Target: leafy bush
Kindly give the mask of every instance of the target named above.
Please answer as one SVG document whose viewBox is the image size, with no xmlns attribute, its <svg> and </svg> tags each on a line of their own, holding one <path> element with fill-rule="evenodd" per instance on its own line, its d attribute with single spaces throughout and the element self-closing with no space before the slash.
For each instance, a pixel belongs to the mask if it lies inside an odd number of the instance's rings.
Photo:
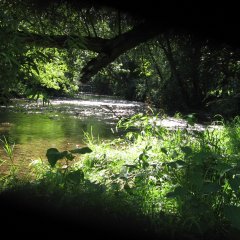
<svg viewBox="0 0 240 240">
<path fill-rule="evenodd" d="M 159 119 L 155 116 L 150 117 L 139 114 L 126 121 L 120 121 L 118 128 L 124 128 L 127 132 L 124 139 L 120 139 L 116 142 L 104 143 L 96 146 L 92 145 L 93 152 L 85 157 L 83 162 L 78 163 L 87 178 L 91 181 L 106 187 L 106 191 L 123 192 L 127 193 L 130 199 L 134 198 L 141 207 L 141 211 L 147 215 L 151 215 L 157 231 L 164 223 L 158 218 L 162 214 L 169 215 L 174 214 L 175 220 L 168 216 L 167 229 L 171 226 L 172 233 L 187 232 L 196 236 L 212 235 L 210 233 L 220 236 L 228 232 L 230 227 L 240 229 L 239 221 L 240 167 L 238 146 L 240 137 L 239 126 L 239 121 L 214 128 L 208 128 L 204 131 L 197 132 L 186 129 L 170 130 L 159 126 Z"/>
</svg>

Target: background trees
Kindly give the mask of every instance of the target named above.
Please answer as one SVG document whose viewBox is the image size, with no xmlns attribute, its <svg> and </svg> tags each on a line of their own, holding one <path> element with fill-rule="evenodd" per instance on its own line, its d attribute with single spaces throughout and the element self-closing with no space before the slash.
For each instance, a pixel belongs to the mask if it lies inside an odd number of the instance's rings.
<svg viewBox="0 0 240 240">
<path fill-rule="evenodd" d="M 240 65 L 239 48 L 230 41 L 216 41 L 209 35 L 200 36 L 190 28 L 184 31 L 173 29 L 174 21 L 178 28 L 180 23 L 185 26 L 186 22 L 182 14 L 190 14 L 186 9 L 172 10 L 178 20 L 168 19 L 164 21 L 165 13 L 158 18 L 162 21 L 160 25 L 156 21 L 156 10 L 153 11 L 154 18 L 148 18 L 143 13 L 135 15 L 124 10 L 120 8 L 108 8 L 103 4 L 90 3 L 86 1 L 52 1 L 41 3 L 36 0 L 16 1 L 1 1 L 0 20 L 0 34 L 1 40 L 0 53 L 1 57 L 0 62 L 0 102 L 6 102 L 13 96 L 19 95 L 31 97 L 38 97 L 44 94 L 75 94 L 82 82 L 89 82 L 98 93 L 118 95 L 127 99 L 146 101 L 169 112 L 182 111 L 186 112 L 191 111 L 208 110 L 214 113 L 224 113 L 230 116 L 238 114 L 239 94 L 239 71 Z M 209 19 L 209 23 L 218 26 L 216 21 L 210 17 L 221 13 L 222 8 L 216 13 L 211 14 L 211 9 L 207 8 L 206 16 L 201 21 L 202 25 L 196 25 L 196 30 L 200 29 Z M 220 37 L 223 29 L 217 28 Z M 192 16 L 195 24 L 198 16 Z M 225 30 L 230 34 L 230 30 Z"/>
</svg>

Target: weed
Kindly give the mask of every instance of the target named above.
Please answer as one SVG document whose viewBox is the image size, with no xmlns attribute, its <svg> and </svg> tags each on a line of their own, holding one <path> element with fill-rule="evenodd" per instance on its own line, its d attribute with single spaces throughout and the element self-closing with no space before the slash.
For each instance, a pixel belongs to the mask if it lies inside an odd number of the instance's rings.
<svg viewBox="0 0 240 240">
<path fill-rule="evenodd" d="M 14 157 L 14 152 L 15 142 L 11 143 L 11 141 L 7 140 L 7 139 L 4 135 L 2 140 L 1 138 L 0 141 L 1 143 L 2 141 L 4 151 L 5 151 L 9 159 L 10 163 L 10 170 L 9 175 L 12 179 L 16 179 L 16 177 L 18 169 L 16 165 L 15 166 Z"/>
</svg>

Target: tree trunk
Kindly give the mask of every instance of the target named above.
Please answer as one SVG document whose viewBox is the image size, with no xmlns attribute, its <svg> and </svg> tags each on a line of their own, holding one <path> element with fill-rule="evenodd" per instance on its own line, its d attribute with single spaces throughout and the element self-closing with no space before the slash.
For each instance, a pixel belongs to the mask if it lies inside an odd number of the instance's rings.
<svg viewBox="0 0 240 240">
<path fill-rule="evenodd" d="M 148 52 L 153 62 L 155 68 L 158 74 L 160 79 L 161 79 L 162 82 L 164 82 L 164 79 L 160 68 L 153 54 L 149 45 L 147 43 L 147 46 Z"/>
<path fill-rule="evenodd" d="M 168 36 L 165 35 L 166 47 L 164 45 L 161 41 L 162 41 L 162 39 L 158 39 L 158 42 L 161 47 L 163 50 L 168 60 L 170 67 L 171 71 L 179 86 L 181 94 L 181 97 L 183 101 L 183 107 L 186 108 L 184 109 L 189 108 L 189 96 L 184 84 L 183 80 L 178 70 L 177 69 L 177 65 L 173 56 L 173 55 L 170 43 Z"/>
<path fill-rule="evenodd" d="M 199 43 L 193 43 L 194 46 L 192 46 L 193 52 L 192 51 L 191 62 L 192 63 L 191 70 L 191 78 L 193 86 L 193 98 L 191 101 L 193 107 L 200 107 L 201 109 L 203 99 L 203 95 L 201 90 L 200 81 L 199 69 L 201 58 L 201 44 Z"/>
</svg>

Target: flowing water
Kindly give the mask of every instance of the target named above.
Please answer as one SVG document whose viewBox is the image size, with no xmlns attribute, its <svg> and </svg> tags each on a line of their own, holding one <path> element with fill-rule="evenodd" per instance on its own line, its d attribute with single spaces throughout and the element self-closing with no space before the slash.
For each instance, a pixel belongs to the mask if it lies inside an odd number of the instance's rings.
<svg viewBox="0 0 240 240">
<path fill-rule="evenodd" d="M 60 151 L 70 150 L 80 147 L 85 146 L 85 133 L 92 134 L 93 137 L 103 139 L 111 139 L 116 137 L 111 129 L 114 129 L 118 120 L 122 117 L 129 117 L 137 113 L 146 111 L 145 103 L 115 99 L 112 97 L 87 94 L 83 94 L 71 99 L 66 98 L 62 98 L 51 100 L 50 104 L 44 107 L 42 101 L 31 101 L 24 99 L 13 99 L 11 105 L 7 107 L 0 105 L 0 140 L 5 136 L 9 142 L 15 144 L 14 151 L 14 160 L 22 172 L 26 171 L 28 164 L 34 160 L 40 158 L 46 161 L 46 152 L 48 148 L 56 148 Z M 169 117 L 165 119 L 158 119 L 156 123 L 169 128 L 183 128 L 187 127 L 186 121 Z M 7 160 L 8 158 L 1 145 L 0 148 L 0 160 Z M 203 130 L 205 126 L 198 124 L 195 125 L 196 130 Z M 6 171 L 6 164 L 0 167 L 0 171 Z"/>
<path fill-rule="evenodd" d="M 46 159 L 46 150 L 49 148 L 56 148 L 60 151 L 71 150 L 85 145 L 85 133 L 91 134 L 95 137 L 99 137 L 102 139 L 110 139 L 115 137 L 110 128 L 114 128 L 118 120 L 122 117 L 127 117 L 139 112 L 143 111 L 145 107 L 143 103 L 116 99 L 106 96 L 88 95 L 86 94 L 72 99 L 53 99 L 48 106 L 43 106 L 42 101 L 31 101 L 24 99 L 13 99 L 12 103 L 9 107 L 1 106 L 0 111 L 0 140 L 5 136 L 10 142 L 15 143 L 14 152 L 14 160 L 23 171 L 31 161 L 39 158 Z M 9 159 L 1 146 L 0 151 L 0 159 Z"/>
</svg>

